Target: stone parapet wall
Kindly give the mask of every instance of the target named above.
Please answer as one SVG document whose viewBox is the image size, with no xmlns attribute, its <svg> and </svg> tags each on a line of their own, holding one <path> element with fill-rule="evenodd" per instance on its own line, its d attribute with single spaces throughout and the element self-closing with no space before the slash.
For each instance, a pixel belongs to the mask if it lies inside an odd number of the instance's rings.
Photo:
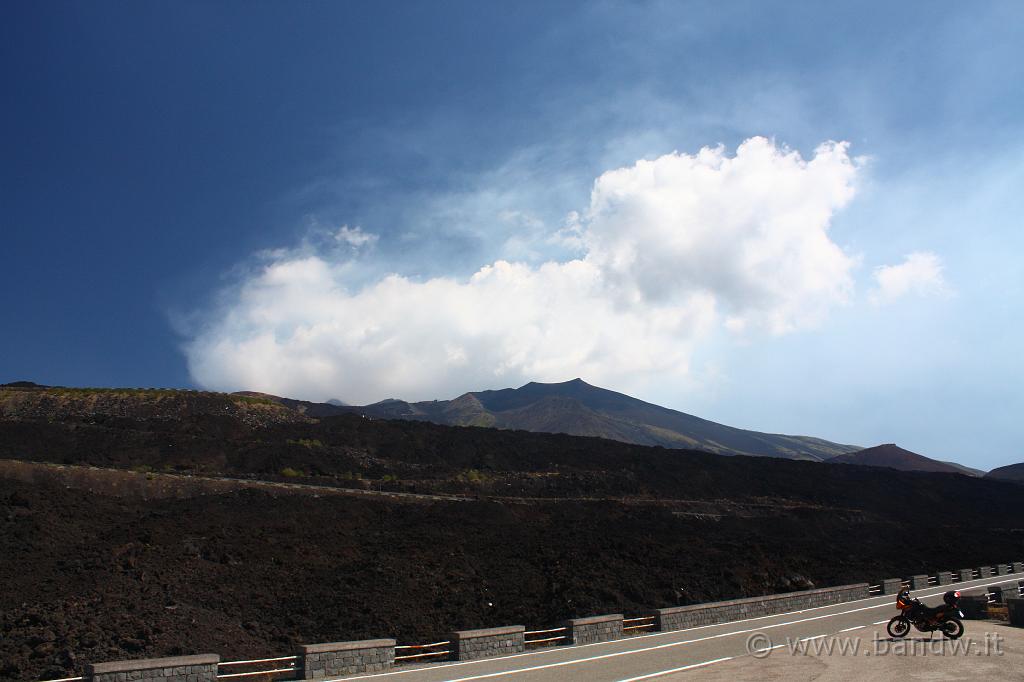
<svg viewBox="0 0 1024 682">
<path fill-rule="evenodd" d="M 145 682 L 149 681 L 170 682 L 216 682 L 218 664 L 221 658 L 215 654 L 121 661 L 86 665 L 86 677 L 91 682 Z"/>
<path fill-rule="evenodd" d="M 564 622 L 567 629 L 568 644 L 589 644 L 623 638 L 623 614 L 612 614 L 610 615 L 571 619 Z"/>
<path fill-rule="evenodd" d="M 661 631 L 685 629 L 832 605 L 871 597 L 866 583 L 653 610 L 654 628 Z M 396 642 L 392 639 L 303 645 L 297 655 L 296 672 L 305 680 L 325 679 L 345 675 L 386 671 L 395 665 Z M 85 667 L 83 682 L 217 682 L 219 655 L 201 655 L 90 664 Z M 522 653 L 526 646 L 524 625 L 452 632 L 450 636 L 451 658 L 461 661 Z M 1011 624 L 1024 626 L 1024 600 L 1019 595 L 1020 582 L 1009 585 L 994 585 L 964 594 L 960 605 L 967 618 L 988 618 L 988 591 L 1009 609 Z M 622 613 L 565 620 L 565 643 L 577 645 L 615 640 L 624 637 Z M 982 579 L 1013 574 L 1024 574 L 1024 561 L 941 572 L 935 574 L 938 585 L 951 585 L 955 576 L 962 582 L 973 581 L 975 569 Z M 896 595 L 904 586 L 900 577 L 881 580 L 881 595 Z M 911 590 L 928 589 L 928 576 L 917 575 L 910 578 Z"/>
<path fill-rule="evenodd" d="M 312 680 L 359 673 L 384 671 L 390 669 L 394 663 L 396 641 L 391 639 L 357 641 L 304 645 L 300 646 L 299 655 L 299 669 L 304 680 Z"/>
<path fill-rule="evenodd" d="M 459 631 L 451 633 L 450 638 L 454 659 L 462 661 L 520 653 L 525 650 L 525 626 L 509 626 L 505 627 L 475 630 Z"/>
<path fill-rule="evenodd" d="M 860 584 L 751 598 L 654 610 L 657 629 L 661 631 L 675 630 L 722 623 L 841 603 L 869 597 L 868 584 Z"/>
</svg>

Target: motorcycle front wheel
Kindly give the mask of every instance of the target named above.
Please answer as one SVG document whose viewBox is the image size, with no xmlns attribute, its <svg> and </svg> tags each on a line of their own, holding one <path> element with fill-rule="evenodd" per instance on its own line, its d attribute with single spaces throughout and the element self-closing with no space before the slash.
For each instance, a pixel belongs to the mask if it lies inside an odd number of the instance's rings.
<svg viewBox="0 0 1024 682">
<path fill-rule="evenodd" d="M 890 636 L 894 638 L 901 638 L 906 636 L 910 630 L 911 624 L 907 618 L 901 615 L 899 615 L 892 618 L 887 625 L 887 631 Z"/>
<path fill-rule="evenodd" d="M 953 639 L 957 639 L 963 635 L 964 631 L 964 624 L 958 619 L 954 618 L 943 622 L 941 628 L 942 633 L 948 638 Z"/>
</svg>

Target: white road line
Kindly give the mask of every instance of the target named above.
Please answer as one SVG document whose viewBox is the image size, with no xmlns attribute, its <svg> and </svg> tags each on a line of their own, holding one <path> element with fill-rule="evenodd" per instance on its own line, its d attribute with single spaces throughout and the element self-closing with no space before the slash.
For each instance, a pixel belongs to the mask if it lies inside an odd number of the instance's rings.
<svg viewBox="0 0 1024 682">
<path fill-rule="evenodd" d="M 867 598 L 780 613 L 682 629 L 659 632 L 655 632 L 632 636 L 630 640 L 637 640 L 675 635 L 686 632 L 712 628 L 718 628 L 765 619 L 798 614 L 865 601 L 875 600 L 891 595 L 877 595 Z M 494 661 L 549 654 L 553 652 L 565 651 L 565 648 L 550 648 L 505 656 L 454 662 L 446 662 L 427 667 L 418 667 L 382 673 L 324 680 L 323 682 L 344 682 L 350 680 L 365 679 L 419 672 L 425 669 L 436 669 L 442 667 L 452 667 L 486 663 Z M 604 646 L 623 642 L 628 640 L 622 639 L 579 645 L 574 645 L 571 649 L 576 650 L 589 647 Z"/>
<path fill-rule="evenodd" d="M 872 623 L 871 625 L 877 625 L 884 624 L 888 623 L 890 619 L 889 620 L 885 620 Z"/>
<path fill-rule="evenodd" d="M 621 680 L 617 682 L 637 682 L 641 680 L 646 680 L 674 673 L 700 668 L 721 662 L 732 660 L 736 657 L 724 657 L 685 666 Z"/>
<path fill-rule="evenodd" d="M 467 682 L 471 680 L 488 679 L 498 677 L 507 676 L 544 669 L 555 668 L 588 663 L 588 662 L 670 648 L 716 639 L 750 633 L 807 622 L 884 607 L 884 605 L 864 607 L 834 614 L 826 614 L 814 617 L 743 630 L 726 632 L 695 639 L 674 642 L 637 649 L 633 649 L 594 656 L 534 666 L 446 680 L 446 682 Z M 829 635 L 821 635 L 810 639 L 817 639 Z"/>
<path fill-rule="evenodd" d="M 735 655 L 711 660 L 676 668 L 661 671 L 627 679 L 620 680 L 617 682 L 637 682 L 641 680 L 651 679 L 670 674 L 703 667 L 717 663 L 736 659 Z M 789 644 L 779 644 L 762 649 L 755 650 L 750 654 L 763 653 L 789 646 Z M 825 634 L 796 640 L 796 642 L 807 642 L 832 636 L 837 633 L 832 634 Z M 840 633 L 860 629 L 867 626 L 859 626 L 838 631 Z"/>
<path fill-rule="evenodd" d="M 881 608 L 889 605 L 888 601 L 880 604 L 808 618 L 762 626 L 763 627 L 721 633 L 700 638 L 623 651 L 529 667 L 459 678 L 451 678 L 445 682 L 461 682 L 470 680 L 485 679 L 549 668 L 561 667 L 593 661 L 706 641 L 719 638 L 755 632 L 765 629 L 775 628 Z M 343 682 L 349 680 L 383 677 L 472 664 L 477 664 L 562 651 L 566 650 L 556 648 L 543 651 L 530 652 L 501 657 L 496 657 L 449 663 L 433 667 L 416 668 L 405 670 L 350 677 L 329 679 L 322 682 Z M 797 614 L 841 605 L 873 600 L 881 597 L 870 598 L 777 614 L 692 628 L 655 633 L 633 637 L 638 640 L 653 637 L 678 634 L 688 631 L 739 624 L 762 619 Z M 573 649 L 621 643 L 629 640 L 619 639 L 573 647 Z M 989 579 L 981 579 L 972 582 L 984 582 L 988 585 L 992 585 L 1018 581 L 1018 576 L 1013 579 L 993 582 Z M 936 591 L 920 597 L 937 596 L 945 591 Z M 892 595 L 881 595 L 882 599 Z M 887 623 L 887 620 L 875 624 Z"/>
</svg>

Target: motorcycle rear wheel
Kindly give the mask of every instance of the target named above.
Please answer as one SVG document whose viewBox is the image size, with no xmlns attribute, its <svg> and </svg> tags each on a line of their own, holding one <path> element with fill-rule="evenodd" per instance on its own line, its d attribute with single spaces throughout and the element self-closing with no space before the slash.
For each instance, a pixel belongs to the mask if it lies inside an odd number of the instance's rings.
<svg viewBox="0 0 1024 682">
<path fill-rule="evenodd" d="M 950 639 L 958 639 L 964 634 L 964 625 L 959 619 L 953 618 L 942 623 L 941 628 L 943 635 Z"/>
<path fill-rule="evenodd" d="M 902 615 L 899 615 L 892 618 L 887 625 L 887 631 L 890 636 L 894 638 L 900 638 L 904 637 L 909 633 L 911 625 L 910 621 Z"/>
</svg>

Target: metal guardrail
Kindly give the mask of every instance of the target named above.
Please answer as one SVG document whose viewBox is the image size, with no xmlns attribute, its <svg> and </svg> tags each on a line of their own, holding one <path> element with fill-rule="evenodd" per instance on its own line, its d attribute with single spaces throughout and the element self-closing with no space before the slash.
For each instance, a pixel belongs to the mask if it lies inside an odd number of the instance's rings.
<svg viewBox="0 0 1024 682">
<path fill-rule="evenodd" d="M 265 675 L 269 675 L 297 671 L 297 667 L 291 665 L 291 667 L 268 670 L 263 670 L 226 674 L 218 674 L 216 679 L 221 679 Z"/>
<path fill-rule="evenodd" d="M 395 647 L 396 655 L 394 659 L 396 662 L 418 660 L 433 657 L 447 655 L 452 653 L 450 648 L 436 651 L 425 651 L 421 653 L 397 655 L 398 650 L 406 651 L 430 649 L 442 646 L 450 647 L 452 641 L 442 641 L 433 643 L 418 645 L 400 645 Z"/>
<path fill-rule="evenodd" d="M 623 631 L 631 631 L 645 629 L 653 627 L 655 624 L 656 616 L 646 616 L 642 617 L 627 619 L 623 619 Z M 627 625 L 628 622 L 631 625 Z"/>
<path fill-rule="evenodd" d="M 218 663 L 218 671 L 217 678 L 222 679 L 251 677 L 265 675 L 272 675 L 290 672 L 297 672 L 297 667 L 298 655 L 286 656 L 246 660 L 222 662 Z M 280 667 L 264 670 L 257 670 L 220 674 L 219 669 L 228 667 L 258 665 L 268 663 L 281 663 L 279 662 L 292 661 L 291 665 L 284 667 Z"/>
<path fill-rule="evenodd" d="M 554 642 L 568 639 L 568 634 L 541 638 L 536 638 L 535 636 L 568 631 L 568 626 L 548 629 L 523 632 L 524 634 L 524 645 Z M 534 636 L 535 639 L 525 639 L 530 636 Z"/>
</svg>

